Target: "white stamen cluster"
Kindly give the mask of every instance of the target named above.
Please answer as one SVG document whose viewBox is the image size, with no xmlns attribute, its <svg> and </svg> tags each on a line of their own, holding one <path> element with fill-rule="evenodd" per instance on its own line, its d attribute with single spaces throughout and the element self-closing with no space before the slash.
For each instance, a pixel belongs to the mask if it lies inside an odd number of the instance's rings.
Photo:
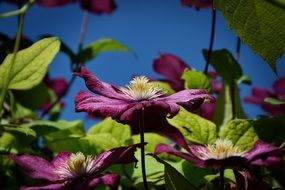
<svg viewBox="0 0 285 190">
<path fill-rule="evenodd" d="M 130 98 L 137 101 L 142 100 L 147 100 L 156 98 L 164 94 L 161 89 L 154 85 L 155 84 L 150 83 L 148 78 L 144 76 L 138 76 L 134 78 L 133 79 L 127 87 L 128 88 L 120 88 L 121 92 Z"/>
<path fill-rule="evenodd" d="M 90 176 L 95 173 L 96 167 L 95 168 L 94 165 L 95 157 L 90 155 L 85 156 L 83 153 L 79 152 L 75 153 L 77 154 L 71 154 L 71 155 L 68 160 L 64 163 L 58 168 L 57 168 L 55 172 L 58 176 L 60 180 L 68 182 L 69 180 L 73 180 L 75 178 Z"/>
<path fill-rule="evenodd" d="M 198 157 L 203 160 L 212 159 L 223 159 L 234 156 L 242 156 L 246 153 L 245 151 L 241 151 L 239 148 L 234 146 L 230 140 L 226 139 L 217 139 L 213 144 L 209 145 L 208 144 L 206 148 L 200 148 L 197 152 L 197 157 Z"/>
</svg>

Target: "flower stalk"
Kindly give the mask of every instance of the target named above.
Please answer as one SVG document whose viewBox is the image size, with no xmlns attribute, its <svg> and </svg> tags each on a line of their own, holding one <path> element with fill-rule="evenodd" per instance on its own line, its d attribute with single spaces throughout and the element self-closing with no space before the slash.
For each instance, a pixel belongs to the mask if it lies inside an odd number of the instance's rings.
<svg viewBox="0 0 285 190">
<path fill-rule="evenodd" d="M 145 152 L 144 143 L 145 145 L 144 138 L 144 108 L 142 108 L 138 110 L 139 126 L 140 137 L 141 151 L 141 167 L 143 180 L 144 188 L 146 190 L 148 190 L 147 177 L 146 177 L 145 160 Z"/>
<path fill-rule="evenodd" d="M 224 190 L 224 170 L 226 169 L 222 168 L 220 170 L 220 190 Z"/>
</svg>

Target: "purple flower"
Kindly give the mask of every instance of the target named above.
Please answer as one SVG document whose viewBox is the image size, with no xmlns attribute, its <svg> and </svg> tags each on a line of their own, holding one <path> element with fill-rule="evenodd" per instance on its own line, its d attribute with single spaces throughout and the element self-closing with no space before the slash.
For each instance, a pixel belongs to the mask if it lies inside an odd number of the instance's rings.
<svg viewBox="0 0 285 190">
<path fill-rule="evenodd" d="M 192 7 L 193 6 L 198 10 L 204 8 L 210 8 L 212 5 L 212 1 L 210 0 L 181 0 L 181 4 L 184 6 Z"/>
<path fill-rule="evenodd" d="M 124 164 L 133 162 L 137 162 L 137 160 L 134 156 L 135 149 L 141 145 L 136 144 L 131 146 L 115 148 L 102 153 L 97 157 L 89 155 L 85 156 L 82 152 L 73 153 L 62 151 L 50 162 L 40 157 L 36 156 L 26 155 L 18 156 L 13 154 L 9 156 L 18 165 L 24 170 L 24 172 L 32 178 L 47 181 L 44 184 L 36 187 L 22 187 L 22 189 L 30 190 L 51 189 L 72 189 L 76 190 L 87 189 L 92 189 L 100 184 L 104 184 L 116 189 L 119 183 L 119 175 L 112 173 L 102 173 L 106 168 L 113 164 Z"/>
<path fill-rule="evenodd" d="M 273 105 L 266 102 L 264 100 L 269 97 L 280 100 L 281 101 L 285 101 L 285 76 L 274 82 L 273 86 L 274 92 L 261 88 L 257 87 L 254 87 L 252 90 L 252 95 L 251 97 L 247 97 L 243 100 L 247 103 L 252 103 L 261 106 L 261 108 L 269 114 L 274 116 L 279 115 L 285 114 L 285 105 Z"/>
<path fill-rule="evenodd" d="M 82 8 L 91 12 L 99 15 L 104 14 L 110 14 L 117 8 L 116 4 L 114 0 L 36 0 L 36 3 L 44 7 L 56 7 L 63 6 L 67 4 L 72 3 L 79 2 Z M 6 1 L 13 4 L 23 4 L 27 2 L 28 1 L 22 0 L 4 0 Z"/>
<path fill-rule="evenodd" d="M 174 148 L 168 145 L 161 144 L 156 147 L 155 154 L 159 154 L 164 152 L 178 156 L 187 160 L 193 163 L 199 167 L 212 167 L 216 169 L 231 168 L 245 168 L 249 166 L 270 166 L 282 164 L 282 157 L 285 153 L 284 147 L 276 147 L 272 145 L 259 140 L 255 143 L 253 148 L 248 151 L 241 151 L 238 147 L 234 146 L 230 140 L 224 139 L 217 139 L 213 144 L 205 146 L 199 145 L 192 145 L 188 147 L 182 147 L 189 151 L 185 152 L 181 152 Z"/>
<path fill-rule="evenodd" d="M 155 59 L 153 63 L 153 69 L 158 73 L 166 77 L 166 79 L 161 81 L 164 81 L 170 84 L 169 85 L 177 92 L 178 91 L 184 90 L 184 81 L 185 80 L 181 79 L 183 73 L 185 69 L 187 69 L 191 70 L 191 69 L 183 60 L 176 56 L 172 54 L 168 53 L 162 53 L 159 58 Z M 209 120 L 213 119 L 214 109 L 214 105 L 210 103 L 206 103 L 201 106 L 200 113 L 201 116 Z M 222 88 L 222 84 L 221 80 L 217 78 L 217 72 L 213 71 L 209 71 L 211 72 L 208 72 L 208 76 L 212 79 L 211 84 L 212 88 L 215 93 L 219 93 Z"/>
<path fill-rule="evenodd" d="M 179 110 L 179 105 L 190 111 L 198 108 L 205 100 L 214 101 L 214 98 L 203 90 L 184 90 L 176 93 L 170 96 L 166 96 L 159 88 L 150 83 L 146 77 L 142 76 L 134 78 L 127 87 L 119 87 L 101 81 L 90 73 L 84 66 L 76 75 L 82 77 L 85 81 L 87 87 L 93 92 L 97 94 L 97 95 L 92 94 L 82 91 L 78 93 L 75 99 L 75 108 L 77 112 L 83 111 L 98 116 L 106 117 L 110 116 L 120 122 L 128 124 L 132 126 L 132 130 L 138 132 L 139 111 L 143 109 L 144 124 L 146 131 L 151 131 L 156 132 L 171 138 L 177 138 L 182 135 L 176 128 L 168 124 L 166 117 L 172 117 L 177 114 Z M 185 144 L 184 139 L 180 138 L 184 142 L 181 144 Z"/>
</svg>

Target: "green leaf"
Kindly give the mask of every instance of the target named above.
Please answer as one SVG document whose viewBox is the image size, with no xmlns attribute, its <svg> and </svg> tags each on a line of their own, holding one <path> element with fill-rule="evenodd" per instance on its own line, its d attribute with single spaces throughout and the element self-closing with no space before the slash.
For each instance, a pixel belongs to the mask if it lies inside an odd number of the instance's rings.
<svg viewBox="0 0 285 190">
<path fill-rule="evenodd" d="M 81 62 L 83 63 L 93 59 L 94 58 L 99 54 L 104 52 L 119 51 L 126 52 L 130 52 L 131 50 L 117 41 L 109 38 L 102 38 L 88 45 L 81 50 L 78 55 L 79 62 Z"/>
<path fill-rule="evenodd" d="M 252 1 L 244 0 L 217 0 L 215 5 L 217 9 L 221 11 L 226 19 L 230 28 L 233 29 L 243 42 L 247 43 L 253 50 L 255 52 L 265 59 L 274 71 L 276 71 L 276 67 L 275 64 L 277 59 L 284 53 L 285 47 L 285 13 L 284 9 L 275 5 L 269 1 L 263 0 L 250 0 Z"/>
<path fill-rule="evenodd" d="M 270 143 L 274 143 L 278 145 L 282 144 L 284 142 L 285 138 L 285 115 L 280 115 L 282 116 L 270 117 L 261 118 L 254 120 L 252 120 L 251 124 L 252 124 L 259 138 Z"/>
<path fill-rule="evenodd" d="M 166 144 L 168 144 L 168 139 L 166 139 L 166 138 L 159 135 L 155 133 L 144 133 L 145 142 L 147 142 L 147 146 L 146 144 L 145 149 L 148 152 L 154 152 L 156 146 L 161 143 Z M 133 144 L 140 143 L 140 136 L 138 135 L 134 135 L 132 136 Z"/>
<path fill-rule="evenodd" d="M 231 86 L 227 83 L 228 82 L 223 81 L 223 87 L 221 91 L 218 96 L 217 101 L 215 105 L 215 109 L 213 119 L 214 123 L 218 126 L 219 130 L 220 130 L 230 121 L 234 118 L 233 115 L 233 105 L 235 110 L 235 117 L 241 119 L 246 118 L 241 103 L 238 88 L 235 84 L 232 88 Z M 233 87 L 234 89 L 234 96 L 230 95 Z M 234 97 L 234 105 L 233 104 L 233 98 Z"/>
<path fill-rule="evenodd" d="M 285 101 L 282 101 L 274 98 L 268 97 L 264 99 L 264 102 L 268 103 L 272 105 L 284 105 L 285 103 Z"/>
<path fill-rule="evenodd" d="M 208 91 L 211 91 L 211 87 L 210 82 L 207 76 L 202 72 L 195 71 L 187 69 L 183 72 L 183 73 L 181 78 L 186 82 L 184 83 L 185 89 L 204 89 Z"/>
<path fill-rule="evenodd" d="M 184 109 L 181 107 L 179 112 L 176 116 L 171 119 L 168 119 L 168 122 L 172 125 L 176 127 L 181 131 L 185 138 L 191 142 L 202 144 L 209 144 L 216 140 L 217 132 L 216 125 L 210 121 L 203 118 L 195 114 L 188 112 Z"/>
<path fill-rule="evenodd" d="M 0 89 L 7 85 L 8 89 L 12 89 L 23 90 L 30 89 L 40 83 L 45 75 L 47 71 L 48 66 L 51 62 L 59 50 L 60 43 L 58 39 L 54 37 L 48 38 L 38 41 L 28 48 L 18 52 L 13 66 L 12 67 L 13 54 L 9 54 L 4 61 L 0 66 Z"/>
<path fill-rule="evenodd" d="M 0 149 L 13 148 L 17 148 L 17 149 L 26 147 L 28 145 L 36 138 L 36 134 L 35 131 L 29 128 L 20 126 L 6 125 L 0 125 L 0 135 L 1 133 L 0 140 Z"/>
<path fill-rule="evenodd" d="M 149 83 L 151 83 L 161 89 L 163 89 L 161 90 L 167 94 L 167 95 L 171 95 L 171 94 L 175 93 L 175 92 L 168 83 L 159 81 L 152 81 Z"/>
<path fill-rule="evenodd" d="M 87 134 L 91 135 L 100 134 L 105 134 L 103 133 L 111 134 L 119 143 L 120 141 L 120 145 L 127 145 L 127 141 L 131 138 L 131 131 L 130 126 L 119 123 L 111 118 L 109 117 L 92 127 L 88 130 Z"/>
<path fill-rule="evenodd" d="M 165 185 L 166 190 L 192 190 L 197 189 L 197 188 L 187 181 L 187 179 L 173 167 L 168 163 L 162 160 L 156 156 L 153 157 L 156 159 L 156 160 L 164 165 L 164 169 Z"/>
<path fill-rule="evenodd" d="M 250 121 L 243 119 L 236 119 L 231 121 L 220 131 L 219 136 L 223 139 L 227 139 L 232 141 L 233 145 L 238 147 L 242 150 L 247 150 L 251 149 L 258 138 L 257 134 L 256 134 L 254 129 Z"/>
<path fill-rule="evenodd" d="M 217 50 L 212 52 L 210 60 L 210 63 L 223 79 L 224 80 L 230 83 L 236 81 L 237 81 L 241 78 L 243 73 L 241 68 L 239 64 L 234 57 L 229 51 L 225 49 L 220 49 L 222 50 Z M 208 51 L 207 50 L 203 50 L 203 54 L 205 59 L 207 59 L 208 55 Z"/>
</svg>

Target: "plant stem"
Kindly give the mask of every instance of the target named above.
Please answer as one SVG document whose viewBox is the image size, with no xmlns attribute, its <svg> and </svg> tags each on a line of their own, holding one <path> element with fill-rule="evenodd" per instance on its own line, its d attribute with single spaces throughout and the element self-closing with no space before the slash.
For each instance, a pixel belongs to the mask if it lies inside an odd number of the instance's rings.
<svg viewBox="0 0 285 190">
<path fill-rule="evenodd" d="M 146 190 L 148 190 L 147 177 L 146 177 L 145 160 L 145 153 L 144 142 L 145 144 L 144 139 L 144 108 L 142 108 L 138 110 L 139 129 L 140 135 L 141 152 L 141 167 L 143 180 L 144 188 Z"/>
<path fill-rule="evenodd" d="M 207 74 L 209 65 L 212 52 L 213 48 L 215 33 L 216 17 L 216 10 L 213 6 L 212 4 L 212 16 L 211 31 L 210 38 L 209 49 L 206 61 L 205 69 L 204 70 L 204 74 Z"/>
<path fill-rule="evenodd" d="M 224 190 L 224 168 L 221 168 L 220 171 L 220 190 Z"/>
<path fill-rule="evenodd" d="M 235 96 L 236 92 L 235 94 L 236 88 L 236 86 L 234 81 L 233 80 L 230 84 L 230 92 L 232 107 L 232 119 L 235 119 L 236 117 L 236 109 L 235 102 L 236 100 L 235 101 L 236 97 Z"/>
<path fill-rule="evenodd" d="M 19 9 L 12 11 L 0 14 L 0 18 L 5 18 L 13 16 L 22 15 L 27 12 L 30 7 L 33 3 L 35 1 L 29 1 L 28 3 L 23 6 Z"/>
<path fill-rule="evenodd" d="M 88 23 L 89 17 L 89 13 L 88 11 L 84 11 L 81 25 L 80 32 L 79 40 L 78 45 L 78 53 L 80 52 L 83 46 L 85 37 L 86 35 Z M 64 93 L 61 94 L 63 95 L 58 96 L 56 100 L 41 114 L 41 118 L 42 118 L 52 110 L 60 101 L 68 92 L 75 80 L 76 76 L 74 75 L 72 75 L 72 76 L 68 83 L 67 88 L 66 88 Z M 71 63 L 72 67 L 71 68 L 72 72 L 73 72 L 77 70 L 80 64 L 81 63 L 77 62 L 75 63 Z M 82 62 L 81 64 L 83 64 Z"/>
<path fill-rule="evenodd" d="M 13 55 L 11 63 L 10 61 L 10 66 L 7 67 L 7 71 L 8 75 L 6 79 L 4 79 L 4 85 L 1 91 L 0 100 L 0 113 L 1 113 L 5 99 L 7 88 L 8 90 L 9 81 L 5 81 L 7 80 L 11 79 L 10 78 L 12 68 L 16 60 L 17 53 L 19 49 L 23 30 L 24 20 L 25 16 L 25 12 L 19 15 L 19 17 L 18 28 L 17 33 L 13 50 Z"/>
<path fill-rule="evenodd" d="M 240 51 L 241 45 L 241 41 L 239 37 L 237 37 L 237 41 L 236 50 L 236 60 L 239 61 L 240 57 Z"/>
</svg>

